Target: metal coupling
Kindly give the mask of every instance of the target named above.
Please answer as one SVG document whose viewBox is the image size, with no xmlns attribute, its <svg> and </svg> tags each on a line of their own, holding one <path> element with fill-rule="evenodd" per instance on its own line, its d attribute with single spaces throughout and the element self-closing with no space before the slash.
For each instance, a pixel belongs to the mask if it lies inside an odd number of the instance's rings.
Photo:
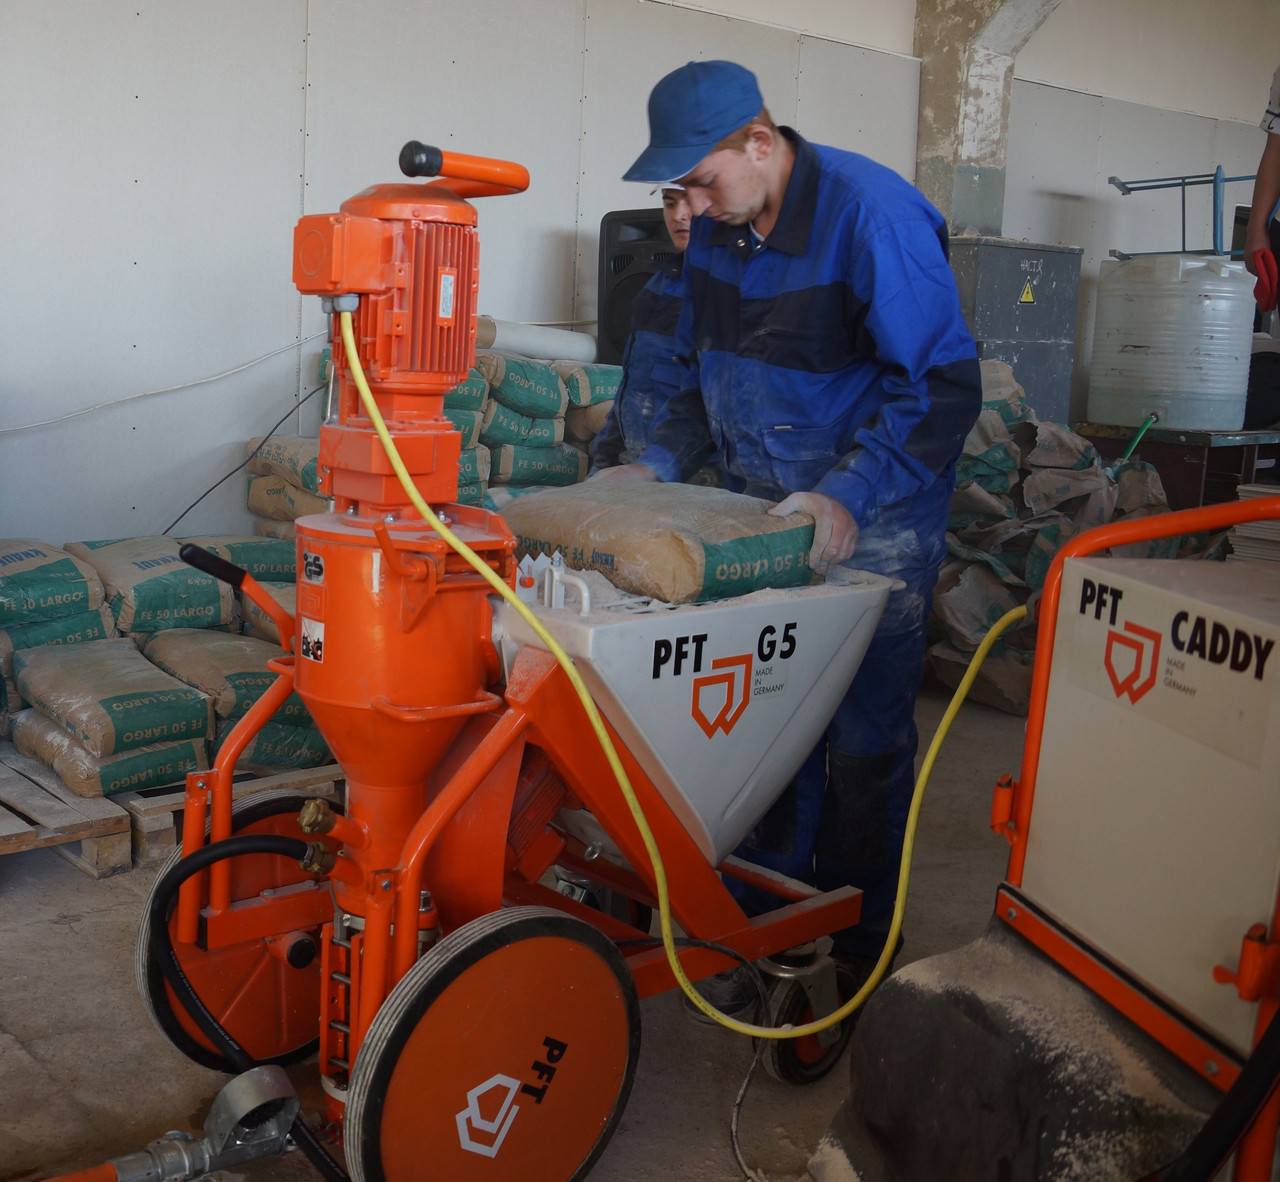
<svg viewBox="0 0 1280 1182">
<path fill-rule="evenodd" d="M 308 872 L 317 875 L 327 875 L 332 871 L 337 861 L 337 853 L 322 842 L 313 842 L 308 844 L 306 854 L 300 861 L 301 867 Z"/>
<path fill-rule="evenodd" d="M 326 834 L 334 828 L 335 816 L 329 803 L 321 798 L 311 798 L 305 802 L 298 816 L 298 826 L 304 832 L 312 834 Z"/>
</svg>

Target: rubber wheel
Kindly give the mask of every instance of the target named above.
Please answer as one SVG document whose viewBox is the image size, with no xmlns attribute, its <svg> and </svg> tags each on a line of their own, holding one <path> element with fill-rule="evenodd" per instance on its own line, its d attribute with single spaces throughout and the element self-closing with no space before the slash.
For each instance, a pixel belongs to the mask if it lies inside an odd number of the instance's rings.
<svg viewBox="0 0 1280 1182">
<path fill-rule="evenodd" d="M 585 1177 L 611 1137 L 630 1093 L 639 1051 L 639 1004 L 629 969 L 613 944 L 588 923 L 548 908 L 514 908 L 493 912 L 459 928 L 432 947 L 397 984 L 376 1015 L 360 1048 L 350 1082 L 343 1130 L 347 1161 L 354 1182 L 506 1182 L 567 1182 Z"/>
<path fill-rule="evenodd" d="M 296 968 L 277 956 L 263 938 L 211 951 L 196 945 L 178 943 L 175 933 L 176 894 L 169 907 L 170 933 L 180 963 L 198 996 L 233 1037 L 258 1062 L 285 1065 L 309 1056 L 318 1046 L 320 1002 L 320 928 L 310 931 L 317 953 L 309 964 Z M 165 861 L 144 905 L 136 948 L 135 973 L 140 996 L 155 1026 L 186 1056 L 201 1065 L 229 1073 L 236 1068 L 212 1046 L 175 997 L 151 951 L 151 940 L 147 917 L 161 877 L 183 857 L 180 847 Z M 233 804 L 232 825 L 233 834 L 271 833 L 310 840 L 296 825 L 297 814 L 308 797 L 288 790 L 274 790 Z M 247 855 L 230 859 L 232 903 L 256 898 L 262 890 L 315 880 L 291 859 L 274 855 Z"/>
<path fill-rule="evenodd" d="M 763 1059 L 766 1071 L 778 1081 L 793 1084 L 809 1084 L 824 1078 L 837 1063 L 851 1039 L 859 1014 L 857 1010 L 851 1017 L 843 1021 L 837 1041 L 826 1048 L 820 1044 L 815 1034 L 796 1039 L 768 1039 Z M 784 1024 L 800 1025 L 814 1020 L 809 1000 L 799 980 L 782 979 L 770 991 L 770 1008 L 768 1025 L 777 1026 Z M 855 995 L 862 982 L 852 970 L 837 961 L 835 966 L 838 1001 L 842 1005 Z"/>
</svg>

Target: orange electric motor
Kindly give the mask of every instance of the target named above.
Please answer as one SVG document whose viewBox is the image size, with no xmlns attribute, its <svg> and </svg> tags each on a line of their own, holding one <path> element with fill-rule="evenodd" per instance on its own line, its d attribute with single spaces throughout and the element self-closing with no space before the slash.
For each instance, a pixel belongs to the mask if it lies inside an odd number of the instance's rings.
<svg viewBox="0 0 1280 1182">
<path fill-rule="evenodd" d="M 466 377 L 474 359 L 479 254 L 476 210 L 465 198 L 519 192 L 529 184 L 527 170 L 513 163 L 444 152 L 411 141 L 400 154 L 405 175 L 436 177 L 430 182 L 373 185 L 342 204 L 339 213 L 304 216 L 295 227 L 293 278 L 301 293 L 319 295 L 331 314 L 338 393 L 335 418 L 320 429 L 320 488 L 335 498 L 335 512 L 298 520 L 296 687 L 347 777 L 349 814 L 369 832 L 371 865 L 394 865 L 407 830 L 424 806 L 427 776 L 470 714 L 492 709 L 497 699 L 484 688 L 497 678 L 486 583 L 422 520 L 402 487 L 364 408 L 343 348 L 337 313 L 349 312 L 359 366 L 415 486 L 424 500 L 438 507 L 457 498 L 461 438 L 443 413 L 444 395 Z M 446 518 L 457 534 L 509 582 L 514 577 L 514 539 L 499 516 L 448 503 Z"/>
</svg>

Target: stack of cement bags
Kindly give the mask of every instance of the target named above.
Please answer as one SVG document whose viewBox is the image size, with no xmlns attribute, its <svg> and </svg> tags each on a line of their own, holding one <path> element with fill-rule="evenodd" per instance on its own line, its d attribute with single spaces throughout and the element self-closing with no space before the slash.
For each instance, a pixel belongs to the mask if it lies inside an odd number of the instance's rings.
<svg viewBox="0 0 1280 1182">
<path fill-rule="evenodd" d="M 592 442 L 603 428 L 613 407 L 623 372 L 620 366 L 601 364 L 588 364 L 572 361 L 554 361 L 550 364 L 564 382 L 568 397 L 568 406 L 565 418 L 565 439 L 590 454 Z"/>
<path fill-rule="evenodd" d="M 181 539 L 162 536 L 67 544 L 63 551 L 26 541 L 12 550 L 14 578 L 0 581 L 0 609 L 10 600 L 36 604 L 57 598 L 72 606 L 94 604 L 74 631 L 62 624 L 65 634 L 27 622 L 5 632 L 13 677 L 5 695 L 30 705 L 11 720 L 12 740 L 21 750 L 51 766 L 75 793 L 94 795 L 180 783 L 189 771 L 204 770 L 226 732 L 275 678 L 266 663 L 280 649 L 261 640 L 239 636 L 239 611 L 231 588 L 180 560 L 181 541 L 192 541 L 274 586 L 295 577 L 293 542 L 264 537 L 219 536 Z M 296 695 L 277 711 L 237 766 L 264 770 L 321 764 L 330 756 Z M 62 576 L 66 589 L 39 590 L 33 581 L 41 568 Z"/>
<path fill-rule="evenodd" d="M 14 679 L 14 650 L 47 645 L 66 645 L 118 636 L 113 616 L 105 603 L 102 583 L 93 567 L 52 544 L 35 539 L 0 539 L 0 739 L 10 734 L 10 717 L 26 707 Z"/>
<path fill-rule="evenodd" d="M 318 439 L 299 436 L 254 437 L 248 444 L 249 458 L 247 466 L 250 474 L 246 504 L 254 519 L 254 532 L 258 535 L 290 539 L 294 537 L 294 521 L 301 516 L 329 512 L 330 500 L 320 494 L 318 479 Z"/>
<path fill-rule="evenodd" d="M 490 401 L 488 383 L 479 370 L 472 368 L 467 378 L 444 396 L 444 414 L 462 435 L 462 450 L 459 466 L 457 503 L 478 506 L 483 500 L 490 479 L 491 452 L 481 439 L 483 425 Z"/>
<path fill-rule="evenodd" d="M 1123 518 L 1168 512 L 1167 502 L 1159 476 L 1150 465 L 1135 461 L 1104 468 L 1093 445 L 1064 425 L 1038 421 L 1006 362 L 982 361 L 984 406 L 957 463 L 957 486 L 950 505 L 948 548 L 934 596 L 927 667 L 942 683 L 957 686 L 973 654 L 992 625 L 1009 610 L 1039 595 L 1055 553 L 1069 540 L 1089 528 Z M 1029 618 L 1005 633 L 992 649 L 970 693 L 975 699 L 1014 713 L 1027 713 L 1035 642 L 1035 623 Z M 1216 541 L 1202 537 L 1182 541 L 1172 538 L 1124 549 L 1124 557 L 1202 556 Z"/>
<path fill-rule="evenodd" d="M 481 426 L 480 440 L 491 452 L 490 482 L 494 484 L 551 486 L 575 484 L 585 479 L 589 464 L 584 450 L 565 442 L 565 414 L 570 399 L 563 380 L 550 363 L 504 353 L 486 352 L 477 355 L 477 365 L 489 386 L 489 399 Z"/>
</svg>

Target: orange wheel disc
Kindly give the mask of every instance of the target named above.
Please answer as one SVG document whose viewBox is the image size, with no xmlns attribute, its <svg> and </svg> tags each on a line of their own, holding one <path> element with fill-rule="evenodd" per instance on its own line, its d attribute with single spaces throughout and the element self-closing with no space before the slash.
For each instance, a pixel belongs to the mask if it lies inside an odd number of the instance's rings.
<svg viewBox="0 0 1280 1182">
<path fill-rule="evenodd" d="M 832 1070 L 848 1045 L 861 1012 L 856 1011 L 843 1021 L 835 1040 L 824 1048 L 816 1035 L 808 1035 L 798 1039 L 769 1040 L 763 1059 L 766 1071 L 781 1083 L 808 1084 L 823 1078 Z M 798 980 L 782 980 L 771 989 L 769 1024 L 773 1026 L 807 1024 L 813 1020 L 813 1012 L 804 988 Z M 856 994 L 862 983 L 846 965 L 837 961 L 835 968 L 838 1005 L 843 1005 Z"/>
<path fill-rule="evenodd" d="M 211 950 L 201 943 L 187 945 L 176 940 L 174 906 L 170 907 L 169 933 L 179 962 L 195 992 L 218 1021 L 256 1061 L 284 1064 L 306 1057 L 317 1046 L 321 992 L 319 925 L 297 934 L 287 945 L 288 954 L 269 937 L 258 937 Z M 136 949 L 135 970 L 140 995 L 154 1023 L 179 1050 L 201 1065 L 224 1071 L 236 1070 L 196 1025 L 167 982 L 152 951 L 148 919 L 155 887 L 145 903 Z M 259 899 L 258 907 L 270 907 L 271 893 L 316 880 L 288 857 L 252 854 L 230 858 L 231 904 Z M 293 793 L 267 793 L 235 804 L 232 827 L 235 836 L 264 833 L 306 838 L 295 822 L 306 797 Z M 156 882 L 182 857 L 179 848 L 163 866 Z M 325 896 L 326 919 L 332 912 L 331 894 L 323 882 L 317 887 Z M 278 937 L 292 934 L 293 924 L 282 924 Z"/>
<path fill-rule="evenodd" d="M 608 1142 L 629 1095 L 639 1051 L 639 1006 L 632 975 L 614 945 L 591 925 L 549 908 L 515 908 L 492 913 L 461 927 L 434 946 L 396 986 L 376 1016 L 361 1047 L 351 1079 L 344 1128 L 348 1165 L 355 1182 L 565 1182 L 584 1177 Z"/>
</svg>

